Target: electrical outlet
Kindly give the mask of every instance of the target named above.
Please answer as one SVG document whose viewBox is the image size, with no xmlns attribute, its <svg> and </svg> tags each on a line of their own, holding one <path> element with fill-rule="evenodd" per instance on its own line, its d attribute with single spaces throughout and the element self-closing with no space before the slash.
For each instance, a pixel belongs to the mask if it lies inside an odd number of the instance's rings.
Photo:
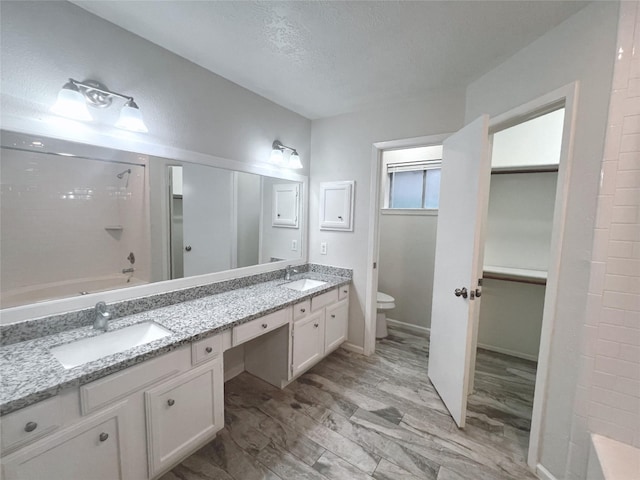
<svg viewBox="0 0 640 480">
<path fill-rule="evenodd" d="M 327 253 L 327 242 L 321 242 L 320 245 L 320 254 L 322 255 L 326 255 Z"/>
<path fill-rule="evenodd" d="M 295 239 L 293 239 L 291 245 L 291 250 L 293 251 L 297 251 L 298 247 L 297 240 Z"/>
</svg>

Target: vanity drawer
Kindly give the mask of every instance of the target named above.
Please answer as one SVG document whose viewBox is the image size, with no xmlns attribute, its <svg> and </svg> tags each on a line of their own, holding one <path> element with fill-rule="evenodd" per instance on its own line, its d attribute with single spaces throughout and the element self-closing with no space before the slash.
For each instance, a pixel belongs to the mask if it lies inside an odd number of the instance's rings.
<svg viewBox="0 0 640 480">
<path fill-rule="evenodd" d="M 191 353 L 189 347 L 185 346 L 176 350 L 113 374 L 80 387 L 81 411 L 84 416 L 134 392 L 150 386 L 159 381 L 170 377 L 191 368 Z"/>
<path fill-rule="evenodd" d="M 342 300 L 349 297 L 350 287 L 349 285 L 344 285 L 338 288 L 339 293 L 338 294 L 338 300 Z"/>
<path fill-rule="evenodd" d="M 295 321 L 299 319 L 304 317 L 309 314 L 311 307 L 311 303 L 309 299 L 298 303 L 293 306 L 293 320 Z"/>
<path fill-rule="evenodd" d="M 218 334 L 192 343 L 192 365 L 195 365 L 213 358 L 220 354 L 223 350 L 222 343 L 222 335 Z"/>
<path fill-rule="evenodd" d="M 324 293 L 312 298 L 311 301 L 311 310 L 316 311 L 330 304 L 338 301 L 338 289 L 334 289 Z"/>
<path fill-rule="evenodd" d="M 289 323 L 291 316 L 291 308 L 286 308 L 233 328 L 233 346 L 238 345 L 279 327 L 288 323 Z"/>
<path fill-rule="evenodd" d="M 61 426 L 63 417 L 61 400 L 59 396 L 42 401 L 2 417 L 2 426 L 0 434 L 0 450 L 4 454 L 21 446 L 52 432 Z"/>
</svg>

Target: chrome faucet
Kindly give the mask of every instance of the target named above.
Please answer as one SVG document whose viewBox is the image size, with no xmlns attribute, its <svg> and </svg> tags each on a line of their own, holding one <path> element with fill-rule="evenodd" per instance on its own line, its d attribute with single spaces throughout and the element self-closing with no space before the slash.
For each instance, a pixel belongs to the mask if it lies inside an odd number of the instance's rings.
<svg viewBox="0 0 640 480">
<path fill-rule="evenodd" d="M 291 280 L 291 274 L 294 273 L 299 273 L 298 270 L 294 269 L 289 265 L 285 268 L 285 276 L 284 280 L 287 281 Z"/>
<path fill-rule="evenodd" d="M 101 330 L 106 332 L 108 329 L 108 321 L 112 315 L 107 311 L 107 307 L 106 302 L 102 301 L 95 304 L 95 318 L 93 328 L 97 330 Z"/>
</svg>

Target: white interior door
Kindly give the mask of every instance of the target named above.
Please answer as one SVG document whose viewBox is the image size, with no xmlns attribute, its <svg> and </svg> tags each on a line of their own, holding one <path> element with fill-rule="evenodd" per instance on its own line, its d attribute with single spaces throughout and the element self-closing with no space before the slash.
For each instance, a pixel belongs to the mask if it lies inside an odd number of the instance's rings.
<svg viewBox="0 0 640 480">
<path fill-rule="evenodd" d="M 230 269 L 232 262 L 232 234 L 235 230 L 232 226 L 232 172 L 203 165 L 185 164 L 183 168 L 183 215 L 184 277 L 215 272 Z"/>
<path fill-rule="evenodd" d="M 443 157 L 436 244 L 428 374 L 431 381 L 459 427 L 464 427 L 466 414 L 467 397 L 472 384 L 480 300 L 475 293 L 482 275 L 483 235 L 482 227 L 487 212 L 490 175 L 490 162 L 488 132 L 488 116 L 484 115 L 449 137 L 443 143 Z"/>
</svg>

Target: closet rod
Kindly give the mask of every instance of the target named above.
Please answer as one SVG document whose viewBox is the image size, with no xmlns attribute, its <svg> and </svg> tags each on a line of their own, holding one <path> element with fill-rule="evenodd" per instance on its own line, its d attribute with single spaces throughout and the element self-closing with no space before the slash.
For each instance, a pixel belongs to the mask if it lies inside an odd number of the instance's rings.
<svg viewBox="0 0 640 480">
<path fill-rule="evenodd" d="M 491 173 L 492 175 L 505 174 L 511 174 L 534 173 L 539 173 L 558 172 L 558 166 L 547 166 L 549 167 L 526 168 L 500 168 L 492 169 Z"/>
<path fill-rule="evenodd" d="M 546 279 L 532 278 L 527 278 L 519 276 L 512 276 L 508 274 L 498 274 L 494 273 L 484 272 L 482 277 L 486 279 L 491 279 L 521 283 L 537 285 L 546 285 Z"/>
</svg>

